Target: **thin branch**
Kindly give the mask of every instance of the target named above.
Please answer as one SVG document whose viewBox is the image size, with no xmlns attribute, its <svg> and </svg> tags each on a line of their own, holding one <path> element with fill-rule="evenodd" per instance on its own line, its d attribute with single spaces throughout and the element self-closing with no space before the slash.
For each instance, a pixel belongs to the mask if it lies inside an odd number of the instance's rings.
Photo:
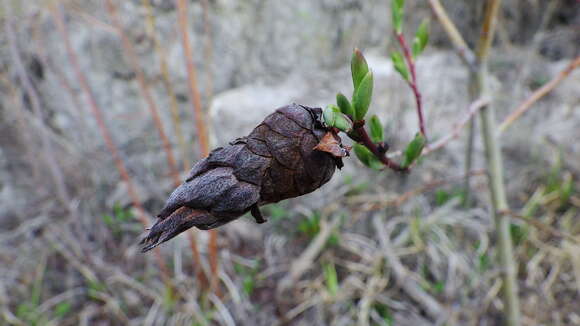
<svg viewBox="0 0 580 326">
<path fill-rule="evenodd" d="M 480 36 L 477 46 L 476 51 L 476 55 L 480 65 L 486 63 L 493 40 L 495 33 L 497 22 L 497 18 L 501 0 L 488 0 L 485 8 L 485 12 L 484 19 Z"/>
<path fill-rule="evenodd" d="M 430 153 L 438 150 L 444 147 L 451 141 L 459 136 L 461 132 L 468 123 L 470 121 L 471 121 L 476 114 L 481 109 L 488 105 L 490 101 L 486 98 L 481 98 L 471 103 L 469 107 L 468 112 L 463 119 L 456 124 L 452 132 L 441 138 L 437 141 L 431 144 L 428 144 L 423 151 L 422 155 L 426 155 Z"/>
<path fill-rule="evenodd" d="M 442 317 L 443 314 L 446 314 L 445 309 L 431 296 L 422 289 L 418 283 L 413 280 L 412 274 L 403 264 L 395 252 L 386 230 L 386 227 L 380 216 L 375 216 L 373 219 L 374 228 L 377 233 L 382 250 L 385 258 L 388 262 L 390 268 L 396 281 L 401 287 L 413 300 L 421 305 L 429 316 L 436 320 Z"/>
<path fill-rule="evenodd" d="M 459 56 L 462 60 L 466 66 L 473 70 L 475 65 L 475 56 L 472 50 L 471 50 L 453 22 L 449 17 L 446 11 L 442 5 L 439 0 L 429 0 L 429 3 L 438 21 L 439 21 L 447 35 L 453 44 Z"/>
<path fill-rule="evenodd" d="M 497 239 L 499 262 L 502 269 L 503 291 L 503 299 L 505 307 L 506 325 L 513 326 L 521 326 L 521 316 L 518 292 L 517 273 L 517 261 L 515 257 L 511 235 L 509 217 L 498 213 L 509 208 L 505 188 L 503 162 L 500 141 L 495 119 L 495 112 L 493 106 L 488 106 L 480 111 L 481 123 L 481 129 L 488 169 L 488 178 L 492 207 L 492 215 L 494 219 Z M 487 97 L 491 93 L 488 78 L 489 73 L 487 62 L 497 23 L 497 18 L 501 0 L 488 0 L 485 7 L 485 14 L 476 52 L 478 60 L 478 68 L 474 76 L 477 89 L 477 96 Z"/>
<path fill-rule="evenodd" d="M 41 103 L 39 95 L 34 87 L 30 78 L 22 61 L 20 51 L 18 47 L 16 36 L 13 24 L 13 19 L 10 14 L 4 19 L 4 24 L 8 39 L 10 54 L 14 63 L 18 77 L 28 96 L 34 113 L 40 122 L 44 122 L 44 113 L 41 107 Z M 52 142 L 49 138 L 46 127 L 43 123 L 40 128 L 41 135 L 40 135 L 42 146 L 42 153 L 51 174 L 59 198 L 63 205 L 72 212 L 70 204 L 70 196 L 66 188 L 66 186 L 61 168 L 56 159 Z M 12 10 L 11 5 L 4 2 L 4 6 L 9 14 Z"/>
<path fill-rule="evenodd" d="M 181 120 L 179 116 L 179 107 L 174 89 L 169 77 L 169 70 L 167 62 L 166 54 L 159 42 L 155 34 L 155 17 L 149 0 L 143 0 L 142 2 L 146 10 L 146 31 L 152 39 L 154 44 L 154 49 L 160 61 L 160 67 L 163 83 L 170 100 L 170 107 L 172 120 L 181 153 L 183 168 L 187 171 L 189 167 L 188 155 L 189 151 L 185 141 L 181 126 Z M 207 278 L 201 265 L 200 266 L 201 258 L 194 229 L 186 232 L 193 260 L 192 264 L 194 272 L 199 283 L 202 288 L 206 287 L 208 283 Z"/>
<path fill-rule="evenodd" d="M 505 119 L 498 128 L 500 133 L 501 133 L 510 126 L 513 122 L 519 118 L 531 108 L 533 104 L 549 93 L 565 79 L 569 76 L 571 72 L 579 66 L 580 66 L 580 56 L 578 56 L 569 63 L 564 70 L 563 70 L 551 80 L 546 84 L 532 93 L 522 104 L 511 113 Z"/>
<path fill-rule="evenodd" d="M 429 0 L 429 3 L 438 21 L 439 21 L 459 56 L 464 64 L 470 70 L 469 93 L 470 101 L 473 101 L 478 95 L 475 87 L 475 75 L 478 68 L 475 55 L 453 22 L 449 17 L 446 11 L 439 0 Z M 473 153 L 475 134 L 475 119 L 468 120 L 468 135 L 465 156 L 465 166 L 464 168 L 466 172 L 472 170 L 473 158 Z M 470 186 L 470 179 L 468 176 L 464 182 L 464 189 L 465 195 L 463 204 L 468 207 L 471 195 Z"/>
<path fill-rule="evenodd" d="M 188 30 L 188 4 L 186 0 L 176 0 L 178 15 L 178 22 L 182 43 L 183 53 L 188 76 L 190 97 L 193 103 L 194 115 L 198 134 L 200 150 L 203 157 L 207 156 L 209 152 L 208 135 L 204 113 L 202 108 L 201 97 L 197 84 L 197 74 L 193 59 Z M 209 258 L 211 273 L 210 288 L 218 293 L 218 285 L 219 278 L 218 275 L 218 257 L 217 234 L 217 230 L 209 230 Z"/>
<path fill-rule="evenodd" d="M 458 138 L 462 131 L 481 109 L 488 105 L 490 101 L 486 98 L 480 98 L 469 105 L 467 114 L 459 121 L 454 124 L 454 128 L 452 132 L 442 137 L 437 141 L 427 145 L 424 149 L 421 155 L 427 155 L 439 150 L 445 147 L 449 143 L 453 140 Z M 390 153 L 386 156 L 390 159 L 397 157 L 402 155 L 402 151 L 395 151 Z"/>
<path fill-rule="evenodd" d="M 419 129 L 422 135 L 427 139 L 427 133 L 426 135 L 422 103 L 422 98 L 417 82 L 415 64 L 409 47 L 405 39 L 404 35 L 401 33 L 395 35 L 401 47 L 408 66 L 411 74 L 411 80 L 407 82 L 413 92 L 415 98 L 418 118 L 419 122 Z"/>
<path fill-rule="evenodd" d="M 70 11 L 74 12 L 76 14 L 75 17 L 79 17 L 92 26 L 98 28 L 111 34 L 116 34 L 118 33 L 116 29 L 108 23 L 101 20 L 87 12 L 80 6 L 74 2 L 71 2 L 68 6 Z"/>
<path fill-rule="evenodd" d="M 98 127 L 120 175 L 127 186 L 128 192 L 134 207 L 137 211 L 137 217 L 144 226 L 149 226 L 149 220 L 141 203 L 124 162 L 105 122 L 101 108 L 98 106 L 96 98 L 88 83 L 87 79 L 82 70 L 76 53 L 72 47 L 68 31 L 65 26 L 62 7 L 59 3 L 56 8 L 52 7 L 51 12 L 59 33 L 64 42 L 65 48 L 67 55 L 80 87 L 86 95 L 92 113 L 97 123 Z M 164 283 L 169 287 L 171 286 L 171 281 L 167 267 L 160 254 L 159 250 L 154 251 Z"/>
<path fill-rule="evenodd" d="M 205 91 L 206 99 L 211 99 L 213 95 L 213 61 L 212 30 L 209 15 L 209 0 L 200 0 L 201 4 L 203 17 L 203 21 L 204 45 L 204 57 L 206 65 L 205 68 L 206 76 L 204 84 L 205 84 Z"/>
<path fill-rule="evenodd" d="M 465 179 L 469 176 L 480 176 L 486 173 L 486 169 L 478 169 L 459 175 L 447 177 L 448 178 L 433 181 L 416 188 L 408 191 L 393 199 L 385 199 L 383 194 L 377 197 L 361 196 L 356 196 L 349 198 L 348 203 L 351 204 L 363 203 L 368 204 L 372 202 L 373 203 L 361 209 L 367 211 L 372 211 L 384 209 L 388 207 L 399 206 L 401 205 L 410 199 L 415 197 L 420 194 L 431 191 L 442 186 Z"/>
<path fill-rule="evenodd" d="M 550 234 L 556 237 L 566 239 L 570 241 L 575 243 L 580 244 L 580 239 L 577 238 L 567 233 L 558 230 L 551 226 L 540 221 L 536 219 L 520 215 L 510 210 L 504 210 L 499 212 L 500 214 L 507 215 L 515 219 L 525 222 L 525 223 L 533 226 L 538 229 Z"/>
<path fill-rule="evenodd" d="M 320 223 L 320 230 L 314 239 L 310 243 L 309 245 L 295 261 L 291 265 L 287 275 L 278 282 L 277 291 L 276 289 L 278 295 L 282 295 L 294 284 L 299 280 L 301 276 L 313 266 L 313 263 L 316 258 L 324 248 L 328 239 L 339 225 L 341 220 L 338 216 L 334 216 L 331 222 L 324 220 Z"/>
<path fill-rule="evenodd" d="M 193 56 L 190 43 L 188 30 L 189 26 L 187 17 L 188 13 L 188 5 L 186 0 L 176 0 L 177 3 L 179 30 L 181 37 L 183 50 L 183 54 L 187 71 L 189 85 L 189 92 L 193 104 L 193 108 L 202 156 L 204 157 L 209 154 L 208 134 L 206 126 L 205 116 L 202 108 L 201 97 L 197 83 L 197 75 L 196 68 L 193 62 Z"/>
<path fill-rule="evenodd" d="M 145 75 L 138 63 L 139 60 L 132 43 L 129 39 L 121 24 L 116 8 L 111 0 L 106 0 L 106 7 L 111 19 L 114 27 L 117 33 L 121 38 L 124 51 L 133 70 L 135 72 L 139 88 L 146 103 L 153 120 L 156 129 L 163 144 L 163 148 L 165 152 L 170 173 L 176 186 L 181 183 L 171 144 L 165 132 L 157 106 L 150 91 L 149 87 L 145 79 Z"/>
<path fill-rule="evenodd" d="M 170 110 L 173 124 L 176 136 L 181 153 L 182 163 L 183 169 L 188 172 L 189 168 L 189 152 L 182 129 L 179 107 L 173 85 L 170 80 L 167 59 L 167 53 L 161 45 L 155 32 L 156 28 L 156 23 L 154 14 L 151 5 L 150 0 L 142 0 L 143 6 L 145 7 L 146 17 L 146 32 L 153 41 L 154 46 L 154 50 L 159 60 L 161 74 L 164 87 L 169 97 Z"/>
<path fill-rule="evenodd" d="M 66 75 L 53 61 L 47 54 L 46 51 L 47 47 L 45 37 L 41 30 L 40 22 L 36 19 L 33 23 L 33 30 L 34 38 L 37 43 L 35 49 L 43 65 L 55 74 L 60 84 L 59 86 L 63 88 L 69 97 L 73 108 L 68 110 L 81 128 L 80 131 L 77 131 L 79 139 L 83 139 L 83 143 L 85 143 L 92 137 L 84 132 L 89 130 L 87 122 L 85 118 L 85 112 L 84 107 L 69 81 Z"/>
<path fill-rule="evenodd" d="M 358 135 L 355 140 L 362 144 L 372 152 L 376 158 L 380 160 L 384 165 L 395 171 L 405 173 L 409 172 L 409 167 L 404 167 L 393 161 L 383 152 L 378 147 L 370 138 L 363 124 L 363 126 L 354 129 L 354 134 Z"/>
</svg>

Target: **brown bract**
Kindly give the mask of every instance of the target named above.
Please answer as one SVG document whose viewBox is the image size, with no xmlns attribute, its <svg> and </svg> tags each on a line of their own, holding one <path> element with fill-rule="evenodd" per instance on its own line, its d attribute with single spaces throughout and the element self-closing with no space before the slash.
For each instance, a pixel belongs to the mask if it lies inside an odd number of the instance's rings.
<svg viewBox="0 0 580 326">
<path fill-rule="evenodd" d="M 320 120 L 322 113 L 321 109 L 292 104 L 278 109 L 270 115 L 247 136 L 234 140 L 227 146 L 217 148 L 192 168 L 185 182 L 175 189 L 158 215 L 158 219 L 146 238 L 142 240 L 144 252 L 194 226 L 203 230 L 213 229 L 229 222 L 250 211 L 258 224 L 266 221 L 261 214 L 259 206 L 307 194 L 317 189 L 330 180 L 336 167 L 343 167 L 341 158 L 348 155 L 348 150 L 341 145 L 341 140 L 335 132 L 324 127 Z"/>
</svg>

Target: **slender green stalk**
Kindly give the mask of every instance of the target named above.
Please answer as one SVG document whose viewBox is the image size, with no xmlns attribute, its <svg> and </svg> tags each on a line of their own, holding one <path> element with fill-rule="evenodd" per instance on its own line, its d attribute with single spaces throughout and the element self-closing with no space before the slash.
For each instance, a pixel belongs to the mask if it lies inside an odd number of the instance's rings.
<svg viewBox="0 0 580 326">
<path fill-rule="evenodd" d="M 508 205 L 505 190 L 503 171 L 503 164 L 500 141 L 496 127 L 495 112 L 491 104 L 480 111 L 482 138 L 483 138 L 488 169 L 488 180 L 492 204 L 492 213 L 495 223 L 498 246 L 499 261 L 502 268 L 503 284 L 503 292 L 506 316 L 506 325 L 514 326 L 522 324 L 519 304 L 517 280 L 517 263 L 515 259 L 509 227 L 510 226 L 509 217 L 499 212 L 508 209 Z M 475 76 L 475 87 L 478 96 L 490 97 L 488 63 L 488 58 L 497 22 L 497 14 L 502 0 L 488 0 L 486 7 L 485 16 L 476 53 L 478 61 L 478 66 Z"/>
<path fill-rule="evenodd" d="M 488 168 L 488 180 L 492 200 L 493 216 L 495 221 L 499 258 L 502 269 L 504 300 L 506 315 L 506 325 L 516 326 L 521 324 L 521 319 L 518 294 L 517 277 L 517 264 L 513 252 L 513 246 L 509 229 L 509 217 L 500 213 L 508 208 L 504 182 L 501 147 L 498 137 L 499 133 L 496 124 L 494 108 L 490 105 L 480 110 L 482 136 L 484 140 L 485 152 Z M 488 79 L 488 65 L 487 61 L 490 50 L 497 21 L 497 14 L 502 0 L 487 0 L 485 14 L 482 29 L 475 53 L 476 61 L 475 66 L 471 65 L 467 57 L 463 58 L 466 52 L 464 45 L 466 44 L 455 26 L 448 16 L 438 0 L 430 0 L 431 7 L 450 38 L 458 50 L 460 55 L 470 70 L 470 98 L 490 98 L 490 93 Z M 467 163 L 471 155 L 473 129 L 471 127 L 467 153 Z"/>
<path fill-rule="evenodd" d="M 470 119 L 467 126 L 468 128 L 468 137 L 466 146 L 465 157 L 465 165 L 464 170 L 466 173 L 472 170 L 473 162 L 474 143 L 475 135 L 475 129 L 476 121 L 474 116 L 474 119 Z M 469 101 L 472 102 L 476 100 L 480 95 L 478 91 L 477 92 L 476 78 L 474 70 L 470 70 L 469 85 Z M 472 201 L 471 196 L 471 177 L 468 175 L 464 180 L 463 186 L 463 190 L 464 194 L 463 203 L 464 207 L 469 207 Z"/>
</svg>

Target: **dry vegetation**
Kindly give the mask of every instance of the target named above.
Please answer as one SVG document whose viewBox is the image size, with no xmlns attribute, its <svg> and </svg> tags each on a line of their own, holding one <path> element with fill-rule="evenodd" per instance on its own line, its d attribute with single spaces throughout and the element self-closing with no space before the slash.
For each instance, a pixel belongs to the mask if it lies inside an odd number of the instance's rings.
<svg viewBox="0 0 580 326">
<path fill-rule="evenodd" d="M 423 158 L 408 177 L 391 171 L 369 172 L 352 159 L 321 202 L 295 199 L 266 207 L 269 223 L 258 226 L 245 217 L 213 233 L 193 231 L 149 254 L 142 254 L 137 242 L 168 193 L 191 163 L 208 151 L 204 117 L 214 92 L 212 70 L 179 56 L 187 76 L 187 85 L 176 85 L 168 69 L 169 57 L 162 38 L 156 36 L 156 15 L 168 1 L 132 1 L 141 11 L 145 34 L 136 33 L 123 22 L 121 1 L 106 0 L 107 8 L 76 1 L 57 1 L 21 9 L 12 1 L 1 1 L 0 92 L 0 161 L 3 171 L 0 190 L 0 325 L 501 325 L 505 314 L 496 234 L 487 193 L 486 168 L 476 164 L 465 172 L 464 148 L 446 146 L 461 134 L 482 103 L 472 106 L 473 112 L 456 113 L 456 121 L 437 121 L 452 133 L 431 143 L 428 151 L 438 151 Z M 521 2 L 508 0 L 499 21 L 499 41 L 492 51 L 510 53 L 491 57 L 490 70 L 505 82 L 493 90 L 505 122 L 501 125 L 509 208 L 498 213 L 510 218 L 509 230 L 513 241 L 523 325 L 580 325 L 580 147 L 576 143 L 580 124 L 578 92 L 569 84 L 578 81 L 579 58 L 564 54 L 560 71 L 536 74 L 539 66 L 550 62 L 539 54 L 546 49 L 543 37 L 555 29 L 567 33 L 575 27 L 555 22 L 570 13 L 575 4 L 550 0 L 534 34 L 514 37 L 508 24 L 523 24 L 524 18 L 510 16 Z M 98 97 L 94 84 L 99 82 L 82 68 L 97 59 L 80 57 L 72 28 L 80 23 L 105 31 L 118 38 L 118 48 L 126 57 L 117 79 L 133 88 L 144 109 L 127 117 L 112 109 L 113 105 Z M 190 2 L 196 9 L 185 14 L 188 2 L 179 0 L 169 9 L 178 11 L 173 42 L 179 42 L 184 52 L 202 52 L 205 62 L 220 62 L 220 56 L 214 53 L 208 20 L 215 1 Z M 203 42 L 188 46 L 187 25 L 202 24 Z M 150 41 L 156 62 L 144 62 L 140 48 Z M 471 206 L 463 207 L 465 177 L 471 177 Z M 436 44 L 448 46 L 444 32 L 434 26 Z M 539 110 L 554 111 L 522 122 L 540 102 Z M 61 49 L 57 58 L 46 43 L 56 41 Z M 212 85 L 200 93 L 196 77 Z M 157 74 L 148 74 L 147 64 L 159 66 Z M 429 8 L 418 6 L 417 15 L 429 13 Z M 572 47 L 573 56 L 579 54 L 578 43 Z M 481 147 L 475 146 L 474 156 L 481 155 Z M 61 91 L 54 95 L 47 83 Z M 556 86 L 568 87 L 552 95 Z M 102 16 L 91 14 L 96 6 Z M 535 132 L 549 137 L 533 138 Z"/>
</svg>

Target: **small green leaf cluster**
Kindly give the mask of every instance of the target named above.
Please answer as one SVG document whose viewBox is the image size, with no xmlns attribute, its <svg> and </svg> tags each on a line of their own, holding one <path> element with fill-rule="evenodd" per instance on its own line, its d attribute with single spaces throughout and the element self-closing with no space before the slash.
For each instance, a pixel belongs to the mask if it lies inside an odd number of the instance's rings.
<svg viewBox="0 0 580 326">
<path fill-rule="evenodd" d="M 384 166 L 380 160 L 366 147 L 360 144 L 356 143 L 353 147 L 355 154 L 360 161 L 366 166 L 376 170 L 382 170 Z"/>
<path fill-rule="evenodd" d="M 409 143 L 404 152 L 404 160 L 402 166 L 405 167 L 409 167 L 421 154 L 426 142 L 425 137 L 421 133 L 417 133 L 414 139 Z"/>
<path fill-rule="evenodd" d="M 300 221 L 298 225 L 298 231 L 309 238 L 314 238 L 320 231 L 321 214 L 318 212 L 314 212 L 312 215 Z M 337 233 L 333 233 L 329 238 L 326 245 L 332 246 L 337 245 L 340 241 Z"/>
<path fill-rule="evenodd" d="M 338 278 L 335 266 L 333 263 L 325 263 L 323 266 L 324 277 L 328 293 L 331 295 L 329 296 L 335 297 L 338 293 L 339 287 Z"/>
<path fill-rule="evenodd" d="M 413 56 L 406 59 L 411 61 L 416 59 L 424 50 L 428 44 L 429 36 L 429 29 L 428 31 L 429 24 L 427 20 L 424 20 L 420 25 L 417 30 L 414 37 L 411 50 Z M 393 25 L 396 36 L 400 39 L 400 43 L 404 39 L 403 34 L 404 10 L 405 0 L 391 0 L 391 6 Z M 397 51 L 393 51 L 391 54 L 391 58 L 395 69 L 401 76 L 404 79 L 408 82 L 410 82 L 409 66 L 413 62 L 405 62 L 405 58 L 401 52 Z M 404 53 L 409 56 L 408 52 Z"/>
<path fill-rule="evenodd" d="M 404 0 L 392 0 L 391 3 L 391 7 L 393 26 L 397 34 L 401 34 L 403 30 L 404 8 Z"/>
<path fill-rule="evenodd" d="M 429 23 L 427 20 L 423 20 L 423 21 L 420 25 L 415 35 L 415 37 L 413 41 L 412 50 L 413 57 L 416 58 L 423 52 L 428 42 L 429 38 L 429 33 L 428 31 Z"/>
<path fill-rule="evenodd" d="M 354 121 L 359 121 L 364 120 L 364 118 L 369 109 L 372 98 L 374 80 L 372 71 L 369 70 L 367 62 L 362 53 L 359 49 L 355 49 L 351 59 L 351 71 L 354 88 L 352 98 L 352 114 L 354 118 Z"/>
<path fill-rule="evenodd" d="M 323 112 L 323 117 L 325 122 L 327 126 L 336 128 L 344 132 L 348 133 L 352 131 L 353 123 L 351 119 L 347 115 L 343 114 L 337 105 L 332 105 L 332 104 L 327 106 Z"/>
<path fill-rule="evenodd" d="M 337 128 L 343 132 L 350 133 L 353 127 L 353 122 L 362 121 L 367 113 L 371 103 L 373 88 L 373 74 L 369 69 L 365 58 L 360 50 L 355 49 L 352 56 L 351 63 L 351 71 L 353 84 L 354 88 L 351 102 L 343 93 L 338 93 L 336 96 L 337 105 L 328 105 L 324 111 L 324 118 L 325 122 L 328 126 Z"/>
<path fill-rule="evenodd" d="M 243 290 L 246 295 L 251 296 L 253 292 L 256 287 L 256 284 L 259 280 L 258 273 L 260 269 L 260 261 L 254 261 L 251 267 L 239 264 L 238 263 L 234 264 L 234 269 L 238 275 L 242 277 L 242 282 Z"/>
<path fill-rule="evenodd" d="M 103 221 L 108 228 L 113 231 L 114 235 L 118 235 L 121 233 L 122 225 L 130 222 L 135 219 L 130 209 L 126 209 L 122 207 L 117 202 L 113 207 L 113 214 L 111 215 L 107 214 L 103 215 Z"/>
</svg>

